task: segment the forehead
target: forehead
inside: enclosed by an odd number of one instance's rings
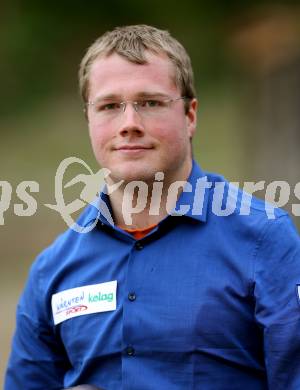
[[[95,99],[101,95],[110,94],[114,94],[128,97],[145,92],[153,93],[178,94],[179,90],[175,82],[175,71],[174,66],[170,60],[166,55],[157,55],[150,52],[146,53],[146,64],[138,64],[131,62],[125,58],[115,53],[109,56],[97,58],[92,65],[90,70],[89,85],[89,99]]]

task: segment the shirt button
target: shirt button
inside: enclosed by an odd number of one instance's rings
[[[131,301],[135,301],[136,299],[136,294],[132,292],[133,293],[129,293],[128,295],[128,299]]]
[[[140,243],[139,241],[135,243],[135,247],[138,251],[139,250],[143,249],[143,244],[142,246],[141,241]]]
[[[129,347],[126,348],[126,353],[128,356],[132,356],[136,353],[135,352],[134,348],[129,346]]]

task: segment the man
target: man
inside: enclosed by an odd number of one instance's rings
[[[40,255],[32,267],[28,281],[18,307],[17,326],[6,378],[6,390],[25,389],[59,389],[88,383],[108,390],[237,389],[300,389],[300,312],[298,286],[300,282],[300,247],[299,238],[287,214],[281,210],[274,210],[274,219],[268,218],[265,203],[256,199],[245,204],[245,193],[233,189],[221,176],[204,173],[192,158],[191,140],[195,132],[197,104],[190,61],[183,47],[166,32],[149,26],[139,25],[118,28],[103,35],[90,47],[82,61],[80,71],[80,85],[94,153],[100,165],[109,170],[106,189],[99,196],[108,208],[114,222],[108,220],[107,214],[90,205],[77,221],[82,227],[89,227],[96,221],[96,227],[84,235],[68,230]],[[236,207],[229,212],[227,206],[235,202]]]

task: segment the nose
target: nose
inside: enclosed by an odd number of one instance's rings
[[[144,127],[142,119],[140,115],[136,109],[133,104],[127,102],[125,111],[120,115],[119,134],[124,137],[133,136],[138,136],[140,137],[144,135]]]

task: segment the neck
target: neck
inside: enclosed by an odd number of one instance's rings
[[[134,182],[125,182],[116,190],[112,192],[109,196],[114,218],[115,224],[123,228],[130,229],[139,229],[146,228],[152,225],[156,225],[167,216],[176,205],[177,200],[182,192],[184,183],[190,174],[192,163],[190,164],[181,175],[177,175],[173,178],[167,178],[163,175],[155,174],[155,180],[148,182],[140,182],[140,185],[134,187]],[[113,183],[108,183],[109,187]]]

